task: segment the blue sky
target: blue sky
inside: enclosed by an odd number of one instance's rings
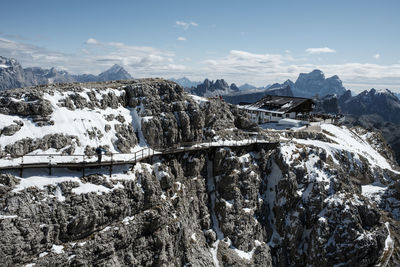
[[[72,73],[99,73],[116,63],[122,65],[135,77],[161,76],[166,78],[187,76],[193,80],[224,78],[229,82],[240,84],[246,82],[261,86],[275,82],[282,82],[288,78],[295,80],[300,72],[307,72],[319,67],[328,76],[338,74],[348,88],[357,91],[373,87],[400,90],[400,52],[399,48],[400,34],[400,1],[206,1],[21,1],[2,1],[2,14],[0,18],[0,55],[17,58],[24,66],[54,67],[67,70]]]

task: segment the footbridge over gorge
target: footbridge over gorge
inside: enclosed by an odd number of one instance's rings
[[[53,175],[53,170],[57,168],[65,168],[81,170],[83,178],[85,175],[85,170],[89,168],[93,169],[105,167],[109,168],[110,177],[112,174],[113,166],[122,165],[130,165],[134,166],[137,162],[147,161],[151,162],[154,156],[158,156],[183,152],[190,151],[203,150],[222,147],[243,147],[257,144],[264,146],[268,149],[276,148],[279,144],[279,139],[275,137],[270,137],[263,135],[256,135],[251,138],[242,140],[225,140],[205,142],[192,142],[180,143],[167,147],[158,148],[150,147],[144,147],[132,153],[105,153],[101,162],[97,162],[97,155],[89,156],[82,154],[65,155],[59,154],[27,154],[17,158],[12,158],[8,156],[0,158],[0,172],[12,170],[19,170],[19,174],[22,179],[23,171],[27,169],[48,169],[49,175]]]

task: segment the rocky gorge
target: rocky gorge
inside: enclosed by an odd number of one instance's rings
[[[210,99],[188,95],[178,84],[160,79],[142,79],[132,81],[38,86],[38,87],[0,91],[0,151],[3,156],[0,166],[23,155],[38,153],[80,154],[93,155],[96,147],[101,146],[113,153],[131,153],[143,147],[167,147],[184,142],[203,142],[225,140],[246,140],[255,134],[279,140],[278,144],[251,144],[239,147],[209,147],[195,151],[156,155],[151,160],[120,167],[111,176],[103,169],[94,169],[84,177],[74,170],[65,170],[54,176],[32,171],[22,178],[13,171],[2,171],[0,178],[0,230],[0,263],[4,266],[92,266],[355,266],[394,266],[400,263],[398,230],[400,226],[398,208],[400,172],[390,149],[381,135],[358,127],[351,128],[322,124],[320,132],[264,131],[243,116],[235,107],[217,99]]]

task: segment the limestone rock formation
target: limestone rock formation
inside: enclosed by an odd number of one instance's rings
[[[119,166],[112,169],[90,168],[84,176],[81,170],[56,169],[51,177],[34,170],[21,177],[13,170],[0,173],[0,265],[5,266],[35,265],[40,266],[68,265],[135,266],[336,266],[395,266],[399,264],[399,189],[400,170],[381,134],[358,127],[349,128],[326,124],[320,125],[321,131],[264,131],[253,124],[234,107],[222,101],[189,95],[176,83],[160,79],[141,79],[129,81],[43,86],[34,88],[8,90],[0,93],[0,102],[5,103],[0,111],[0,130],[15,124],[20,128],[14,134],[0,136],[1,155],[11,154],[0,158],[1,166],[36,153],[85,154],[88,161],[98,146],[107,148],[107,153],[133,153],[141,148],[170,148],[186,142],[198,142],[197,150],[160,153],[130,166]],[[271,143],[249,143],[234,145],[236,141],[249,141],[253,135],[271,138]],[[32,120],[37,115],[53,124],[37,124]],[[206,146],[212,140],[217,146]]]

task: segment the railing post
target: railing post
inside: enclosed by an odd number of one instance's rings
[[[51,162],[52,156],[49,156],[49,162],[48,167],[49,165],[49,174],[51,177],[52,173]]]
[[[113,158],[113,153],[111,153],[111,157],[110,168],[109,170],[110,174],[109,175],[111,179],[112,176],[112,172]]]
[[[83,156],[82,165],[82,178],[86,177],[85,176],[85,156],[84,154],[83,154],[82,158]]]
[[[150,159],[150,164],[152,164],[152,161],[151,150],[152,149],[148,148],[148,156]]]
[[[24,163],[23,158],[24,157],[22,154],[21,161],[20,167],[21,165],[20,172],[20,176],[22,179],[23,173],[23,161]]]

